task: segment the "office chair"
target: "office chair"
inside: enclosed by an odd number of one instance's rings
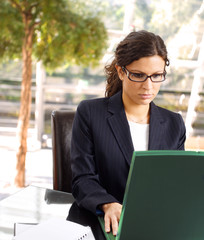
[[[52,142],[53,164],[53,189],[66,192],[70,192],[71,194],[71,172],[70,153],[71,137],[72,129],[72,125],[75,113],[74,111],[62,110],[54,110],[51,115]]]

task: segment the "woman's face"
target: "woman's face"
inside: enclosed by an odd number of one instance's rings
[[[161,82],[152,82],[150,78],[147,78],[147,80],[143,82],[134,82],[130,80],[129,79],[127,75],[127,71],[124,72],[120,66],[116,66],[118,73],[123,85],[122,89],[123,101],[124,101],[129,104],[138,105],[146,105],[148,104],[155,98],[159,91],[161,84]],[[124,67],[130,72],[135,73],[145,74],[147,75],[160,74],[164,73],[165,67],[165,62],[162,57],[158,56],[159,55],[155,55],[153,56],[140,58],[139,60],[134,61],[130,64]]]

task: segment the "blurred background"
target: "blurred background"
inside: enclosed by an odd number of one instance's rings
[[[75,110],[80,101],[84,99],[103,97],[105,88],[104,65],[111,61],[116,45],[130,32],[144,29],[160,35],[165,41],[169,53],[170,65],[167,70],[167,79],[162,85],[160,92],[155,100],[156,104],[181,114],[186,124],[187,132],[186,150],[204,150],[204,0],[185,0],[181,2],[177,0],[106,0],[102,1],[96,0],[86,0],[86,4],[81,1],[65,1],[77,14],[81,12],[85,15],[91,12],[93,17],[97,17],[105,28],[103,48],[97,63],[91,64],[80,61],[84,56],[79,54],[78,61],[76,56],[64,58],[62,63],[56,68],[46,63],[45,58],[32,57],[32,82],[31,86],[32,98],[27,140],[27,151],[25,167],[25,185],[32,184],[45,187],[52,188],[52,160],[51,111],[60,109]],[[20,108],[23,64],[22,58],[17,55],[7,55],[0,63],[0,185],[0,199],[5,197],[18,189],[12,185],[16,172],[17,128]],[[99,39],[88,42],[82,38],[75,40],[85,44],[87,49],[95,48],[95,44]],[[72,39],[72,31],[76,32],[78,28],[72,25],[68,35]],[[45,51],[47,46],[42,45],[41,52]],[[19,25],[13,22],[17,31]],[[56,60],[61,61],[60,54]],[[46,27],[45,23],[39,31]],[[15,0],[17,4],[22,2]],[[41,32],[41,40],[44,33]],[[9,21],[14,21],[12,17]],[[83,12],[81,9],[83,4]]]

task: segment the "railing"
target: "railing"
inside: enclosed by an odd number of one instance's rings
[[[54,84],[50,85],[47,84],[43,85],[44,100],[41,104],[44,112],[43,113],[45,121],[44,124],[45,124],[47,118],[48,120],[52,110],[63,109],[76,109],[76,108],[83,95],[98,97],[104,96],[104,86],[97,87],[99,86],[80,87],[79,85],[66,84],[58,85]],[[157,104],[168,108],[169,107],[174,111],[180,111],[185,121],[188,100],[190,95],[190,91],[185,91],[161,90],[155,100]],[[20,106],[20,102],[18,101],[0,100],[0,126],[5,128],[7,127],[11,127],[15,128],[17,124],[17,119],[18,113]],[[204,136],[204,110],[202,111],[197,111],[196,113],[197,115],[193,125],[194,125],[194,134],[197,135],[198,134]],[[20,95],[20,86],[3,84],[1,86],[1,90],[12,90],[12,96],[15,96],[17,99]],[[31,114],[30,127],[33,128],[35,127],[35,116],[34,118],[36,108],[34,103],[36,87],[33,85],[32,90],[33,101],[31,109]],[[66,94],[71,94],[76,97],[80,99],[78,102],[64,101],[63,97],[66,98]],[[204,92],[199,93],[200,99],[200,108],[204,108],[204,96]],[[55,96],[50,98],[54,100],[46,100],[46,94],[59,94],[59,98]],[[8,97],[8,93],[4,91],[5,92],[0,94],[1,98]],[[166,100],[167,96],[168,94],[168,100]],[[1,127],[0,132],[1,134],[2,129]],[[50,134],[48,130],[47,134]],[[47,122],[49,123],[49,119]]]

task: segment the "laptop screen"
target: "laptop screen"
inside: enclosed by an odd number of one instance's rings
[[[161,240],[199,240],[204,239],[204,152],[182,151],[142,151],[140,152],[134,152],[128,177],[119,227],[118,235],[116,239],[123,240],[127,239]]]
[[[119,240],[189,240],[204,240],[204,152],[186,151],[161,151],[144,151],[134,152],[133,155],[126,187],[123,204],[118,233],[116,239]],[[111,234],[106,234],[106,239],[114,239]],[[102,219],[101,217],[100,222],[103,227]]]

